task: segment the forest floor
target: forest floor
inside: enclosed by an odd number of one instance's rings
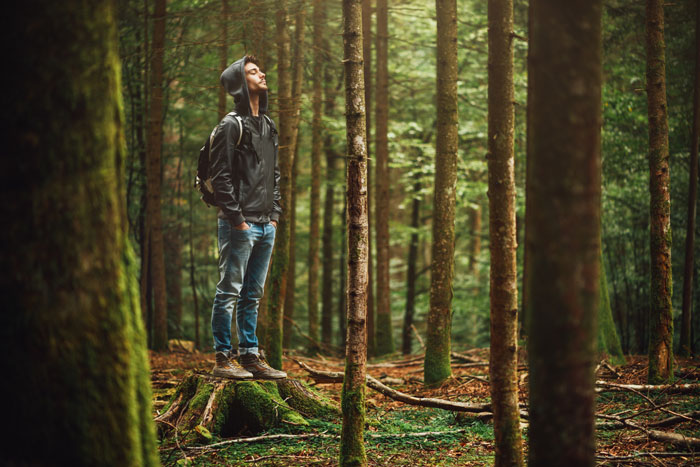
[[[369,466],[492,466],[494,459],[493,423],[441,409],[405,405],[367,387],[367,429],[365,441]],[[341,419],[334,423],[310,420],[310,426],[304,428],[303,433],[323,433],[327,437],[265,440],[245,442],[204,450],[193,451],[182,445],[177,450],[173,437],[161,439],[161,460],[164,466],[336,466],[339,453],[339,439],[327,435],[340,435]],[[430,397],[455,401],[481,403],[490,401],[487,365],[453,362],[453,377],[437,388],[429,389],[422,384],[422,358],[394,355],[393,358],[369,361],[368,373],[394,389],[419,397]],[[648,433],[635,429],[599,429],[597,433],[597,465],[700,465],[700,452],[690,453],[682,446],[652,440]],[[627,391],[598,393],[596,413],[627,418],[630,422],[643,426],[674,414],[686,414],[700,410],[699,394]],[[155,410],[161,409],[178,384],[190,371],[210,371],[215,357],[208,353],[171,352],[150,354]],[[599,365],[595,379],[617,384],[645,384],[647,369],[647,357],[629,356],[626,364],[618,366]],[[675,385],[700,382],[700,359],[677,359]],[[682,423],[658,430],[700,438],[700,421],[696,415]],[[307,358],[299,356],[310,367],[328,371],[342,371],[343,360],[318,356]],[[307,372],[285,357],[284,370],[293,378],[313,383]],[[339,403],[342,383],[314,385],[315,389]],[[488,349],[475,349],[461,354],[475,361],[488,362]],[[527,371],[520,367],[520,402],[527,403]],[[301,432],[296,426],[264,433],[241,433],[241,437]],[[527,425],[523,423],[525,449],[527,449]],[[596,423],[611,423],[599,416]]]

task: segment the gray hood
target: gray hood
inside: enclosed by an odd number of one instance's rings
[[[220,77],[220,81],[228,93],[234,97],[235,107],[236,112],[240,115],[251,115],[250,101],[244,69],[245,63],[245,56],[234,62],[224,70]],[[267,113],[268,104],[267,91],[259,96],[259,113]]]

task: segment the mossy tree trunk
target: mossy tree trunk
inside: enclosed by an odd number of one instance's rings
[[[694,254],[696,214],[698,175],[698,150],[700,134],[700,3],[696,2],[696,28],[695,57],[696,61],[695,68],[692,133],[691,140],[689,171],[689,180],[687,214],[683,294],[679,355],[690,356],[692,352],[691,329],[693,279],[694,275]]]
[[[415,309],[417,270],[418,248],[419,244],[418,231],[420,227],[420,207],[421,201],[420,197],[421,185],[420,180],[418,176],[413,186],[413,194],[411,216],[411,233],[409,246],[406,282],[406,299],[404,319],[402,334],[402,353],[406,355],[410,354],[412,350],[412,331]]]
[[[603,258],[601,250],[600,261],[600,283],[599,287],[600,293],[600,301],[598,317],[598,354],[609,359],[612,364],[621,364],[625,363],[625,358],[617,331],[613,319],[607,284],[607,280]]]
[[[367,340],[368,355],[376,354],[375,337],[375,321],[374,276],[374,268],[372,240],[372,222],[373,202],[371,152],[372,128],[371,112],[372,92],[372,18],[372,0],[362,0],[362,9],[363,49],[363,71],[365,86],[365,103],[366,111],[365,115],[366,125],[367,151],[367,188],[368,222],[368,275],[367,308]]]
[[[513,0],[488,0],[488,180],[490,255],[491,259],[490,280],[490,386],[494,419],[494,429],[496,449],[495,466],[523,466],[523,460],[518,399],[517,358],[517,291],[515,194],[514,141],[513,34]]]
[[[376,274],[377,318],[375,334],[377,355],[384,355],[394,351],[391,311],[389,263],[389,222],[390,214],[389,183],[388,122],[389,100],[388,86],[389,82],[388,67],[388,0],[377,0],[377,23],[376,46],[377,53],[376,76],[376,133],[375,156],[376,160],[375,169],[376,173],[375,182],[375,205],[376,261]]]
[[[320,204],[321,154],[323,147],[322,133],[323,129],[322,119],[323,115],[323,74],[325,55],[322,50],[324,31],[325,3],[321,0],[313,0],[313,85],[312,106],[313,113],[312,122],[311,180],[310,213],[310,224],[308,260],[309,269],[308,276],[308,305],[309,335],[312,341],[309,345],[312,351],[317,351],[315,342],[319,342],[319,279],[320,259],[319,255],[320,235]]]
[[[362,0],[343,0],[343,26],[346,128],[347,144],[347,236],[348,242],[347,275],[347,337],[345,371],[342,394],[343,419],[339,465],[344,466],[364,466],[368,464],[364,447],[365,403],[365,391],[367,340],[366,334],[368,230],[367,217],[367,163],[362,40]]]
[[[151,53],[150,96],[147,150],[147,204],[146,213],[150,244],[150,269],[154,302],[154,310],[153,349],[158,350],[166,350],[168,345],[167,322],[167,309],[164,248],[162,226],[161,201],[161,178],[163,127],[162,121],[163,115],[163,65],[165,34],[166,0],[156,0],[153,16],[153,36]]]
[[[436,0],[437,28],[437,134],[433,212],[433,227],[430,302],[430,308],[427,320],[427,338],[424,368],[424,380],[427,385],[437,384],[451,376],[450,360],[452,288],[454,269],[454,231],[458,137],[457,90],[457,9],[456,0]]]
[[[4,364],[4,395],[9,402],[3,413],[12,420],[12,428],[2,436],[7,447],[0,454],[1,465],[73,465],[154,466],[159,464],[151,412],[151,397],[145,335],[139,303],[137,263],[128,242],[124,178],[125,152],[116,20],[114,2],[68,0],[20,2],[6,12],[5,32],[22,46],[4,57],[5,65],[11,69],[2,120],[4,141],[12,157],[3,158],[0,211],[7,222],[0,231],[0,248],[6,271],[0,278],[4,307],[0,320],[0,343]]]
[[[315,392],[302,382],[289,379],[276,382],[248,381],[237,381],[201,375],[190,375],[181,382],[161,414],[156,419],[163,432],[171,432],[174,427],[180,435],[187,436],[202,432],[221,437],[230,437],[242,434],[258,433],[275,427],[309,425],[306,416],[330,421],[337,420],[340,416],[340,410],[334,403]]]
[[[594,412],[595,401],[594,384],[596,317],[599,301],[601,170],[600,148],[602,51],[601,26],[602,4],[600,0],[577,0],[565,3],[536,0],[532,5],[531,57],[532,61],[532,125],[529,132],[532,141],[530,185],[528,192],[528,228],[531,245],[529,290],[527,308],[529,313],[530,431],[529,466],[593,466],[595,461]]]
[[[280,173],[280,190],[283,215],[277,228],[270,275],[270,289],[267,305],[266,337],[265,342],[269,364],[276,369],[282,369],[282,340],[284,308],[289,262],[290,218],[291,194],[292,186],[291,181],[293,158],[293,130],[294,118],[293,105],[291,97],[290,42],[288,23],[287,0],[280,0],[277,4],[276,20],[278,91],[278,116],[279,139],[278,162]]]
[[[650,208],[650,247],[651,269],[650,305],[649,359],[648,380],[651,385],[670,381],[673,376],[673,335],[670,202],[670,185],[668,129],[665,79],[665,68],[664,17],[662,0],[646,0],[646,45],[647,51],[646,80],[649,128]]]

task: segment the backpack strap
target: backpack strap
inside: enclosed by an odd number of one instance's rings
[[[239,135],[236,145],[237,147],[240,143],[243,135],[244,127],[242,118],[234,111],[229,113],[229,114],[237,120],[239,127]]]

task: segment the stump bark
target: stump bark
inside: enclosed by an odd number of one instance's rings
[[[179,385],[161,414],[155,418],[163,434],[175,430],[183,434],[208,438],[212,436],[229,437],[244,434],[254,434],[273,428],[287,425],[300,426],[308,425],[307,419],[339,420],[341,414],[338,405],[314,391],[304,383],[297,380],[288,379],[279,381],[239,381],[198,374],[193,374],[185,378]]]

